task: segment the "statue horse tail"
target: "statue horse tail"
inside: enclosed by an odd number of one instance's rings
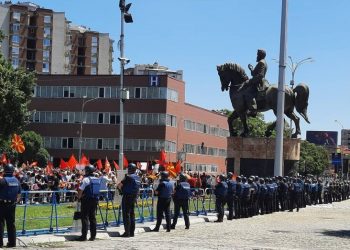
[[[298,84],[293,90],[295,98],[295,106],[298,113],[304,118],[307,123],[311,123],[310,122],[307,115],[307,111],[309,95],[309,89],[307,85],[305,84]]]

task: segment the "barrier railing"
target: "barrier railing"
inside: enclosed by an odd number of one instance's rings
[[[77,199],[76,197],[77,191],[73,190],[61,190],[57,191],[22,191],[22,198],[20,203],[17,207],[16,215],[17,235],[34,235],[41,234],[62,233],[71,231],[73,223],[73,215],[76,209]],[[123,223],[121,201],[122,197],[117,190],[111,189],[107,190],[101,190],[101,196],[98,205],[97,214],[98,228],[105,229],[109,226],[121,226]],[[140,191],[135,207],[135,219],[137,223],[143,223],[147,221],[155,221],[154,209],[156,204],[153,188],[142,188]],[[192,196],[189,200],[189,207],[191,215],[205,215],[215,209],[215,200],[213,196],[213,190],[209,188],[206,189],[196,188],[191,190]]]

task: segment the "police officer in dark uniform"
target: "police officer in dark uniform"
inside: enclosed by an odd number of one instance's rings
[[[174,213],[173,222],[171,226],[171,229],[175,229],[176,223],[177,225],[177,220],[180,213],[180,209],[181,207],[183,213],[186,229],[189,229],[190,224],[189,217],[189,208],[188,204],[191,193],[190,185],[187,181],[187,177],[182,173],[180,173],[179,178],[179,182],[176,186],[175,188],[175,192],[173,197],[174,203]]]
[[[81,241],[87,241],[88,224],[90,223],[90,236],[89,241],[94,241],[96,237],[96,225],[97,227],[96,218],[96,212],[98,201],[100,194],[100,179],[94,176],[95,168],[91,165],[85,167],[85,176],[78,190],[78,198],[81,202],[81,211],[82,231],[82,235],[76,240]]]
[[[134,214],[135,204],[138,196],[141,183],[140,177],[136,173],[137,168],[135,164],[131,163],[128,166],[128,173],[122,181],[118,185],[118,189],[123,193],[122,200],[122,210],[123,220],[125,232],[120,237],[134,237],[135,225],[135,212]]]
[[[161,175],[160,183],[155,191],[155,194],[158,195],[157,210],[157,220],[156,227],[151,231],[155,232],[158,232],[162,221],[163,216],[163,212],[165,214],[166,224],[166,231],[170,233],[171,227],[171,222],[170,207],[171,199],[174,189],[173,184],[169,179],[169,174],[167,171],[163,171],[159,174]]]
[[[218,215],[218,217],[216,221],[214,222],[223,222],[224,212],[224,207],[226,200],[228,185],[227,187],[226,179],[225,175],[222,174],[218,176],[217,183],[215,187],[215,193],[214,191],[216,198],[216,208]]]
[[[21,192],[20,185],[19,181],[13,176],[14,168],[13,164],[9,164],[4,167],[4,177],[0,179],[0,247],[3,248],[3,239],[5,222],[6,220],[6,224],[8,236],[8,240],[7,247],[16,247],[16,235],[15,218],[16,202],[19,201]]]
[[[234,219],[236,219],[241,218],[242,214],[242,209],[241,205],[242,205],[241,199],[242,189],[243,191],[242,185],[241,178],[242,177],[238,176],[236,178],[236,193],[234,203],[234,208],[235,214]]]
[[[233,177],[233,173],[231,172],[230,171],[227,175],[227,186],[228,186],[226,199],[227,207],[228,205],[229,214],[227,219],[230,220],[232,220],[234,216],[234,201],[236,193],[237,183],[236,181],[232,179]]]

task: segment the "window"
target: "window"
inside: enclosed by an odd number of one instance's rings
[[[116,115],[114,114],[110,114],[110,124],[116,124]]]
[[[68,148],[71,148],[69,149],[73,148],[73,142],[74,142],[73,138],[68,138]]]
[[[43,66],[42,71],[44,73],[49,73],[50,69],[49,66],[49,62],[43,62]]]
[[[63,97],[64,97],[68,98],[69,96],[69,87],[68,86],[64,86],[63,89]]]
[[[96,75],[97,73],[97,68],[95,67],[91,67],[91,75]]]
[[[50,51],[48,50],[43,50],[43,59],[44,61],[48,61],[50,58]]]
[[[18,32],[20,29],[20,24],[18,23],[13,23],[12,26],[12,31],[14,32]]]
[[[61,147],[63,148],[67,148],[68,142],[68,138],[62,138],[62,142]]]
[[[43,46],[50,46],[51,44],[51,40],[47,38],[44,38],[43,41]]]
[[[14,69],[17,69],[19,65],[19,59],[17,58],[12,58],[12,65]]]
[[[92,55],[96,55],[97,53],[97,47],[92,47],[91,49],[91,53]]]
[[[20,21],[21,13],[19,12],[13,12],[12,17],[14,21],[18,21],[19,22]]]
[[[170,115],[167,114],[166,119],[166,125],[169,126],[175,127],[177,126],[176,121],[176,116]]]
[[[93,56],[91,58],[91,64],[96,64],[97,62],[97,57]]]
[[[51,34],[51,28],[49,27],[44,27],[44,37],[49,37]]]
[[[62,115],[62,122],[64,123],[68,123],[68,112],[63,112]]]
[[[19,35],[12,35],[12,43],[17,44],[21,43],[20,42],[20,38]]]
[[[98,140],[97,138],[97,149],[102,149],[103,147],[103,141],[100,137]]]
[[[103,124],[104,116],[104,114],[103,113],[99,113],[98,116],[98,122],[99,124]]]
[[[105,90],[102,86],[100,89],[99,87],[99,98],[104,98],[105,96],[104,97]]]
[[[44,23],[48,24],[51,23],[51,16],[44,16]]]
[[[98,44],[98,38],[96,37],[92,37],[92,45],[91,43],[92,47],[96,47]]]

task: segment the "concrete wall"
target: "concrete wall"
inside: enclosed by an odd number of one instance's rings
[[[110,45],[111,47],[109,36],[108,34],[104,34],[100,33],[99,36],[98,58],[98,69],[97,74],[111,74],[110,69],[110,57],[111,59],[110,52]]]
[[[273,163],[275,151],[275,138],[253,138],[231,137],[227,137],[227,149],[228,169],[234,167],[234,172],[240,175],[241,169],[258,168],[265,167],[266,169],[261,172],[270,173],[271,171],[271,165],[273,169]],[[286,172],[288,172],[292,166],[292,164],[300,159],[300,139],[284,139],[283,154],[284,163],[286,167]],[[261,169],[257,169],[256,172],[260,172]],[[249,166],[245,166],[244,164],[249,164]],[[262,162],[258,160],[264,160]],[[248,172],[254,172],[253,170]]]
[[[64,13],[53,13],[53,21],[52,40],[52,44],[51,65],[51,71],[50,69],[51,74],[66,74],[65,65],[65,48],[66,30],[66,26],[65,17]]]
[[[7,60],[9,57],[9,32],[10,26],[9,28],[10,16],[10,9],[6,7],[0,6],[0,28],[5,36],[5,37],[1,44],[1,52]]]

